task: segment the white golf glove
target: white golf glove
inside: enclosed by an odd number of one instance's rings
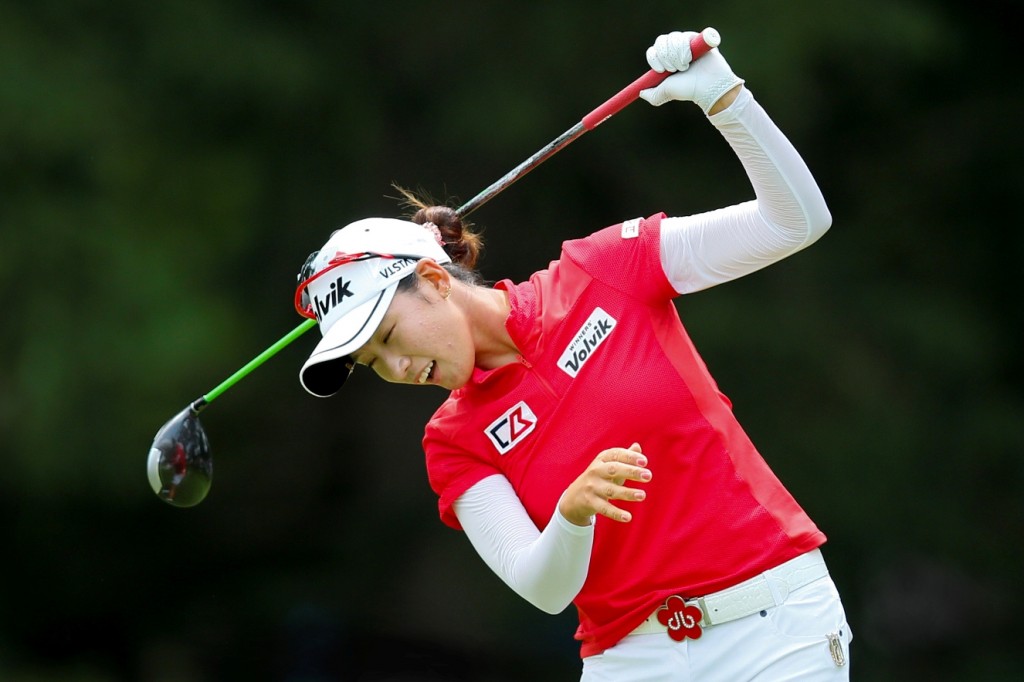
[[[639,96],[654,106],[659,106],[671,100],[695,102],[706,114],[720,97],[744,80],[737,77],[717,48],[711,50],[705,55],[691,63],[690,40],[698,34],[692,31],[678,32],[660,35],[646,53],[647,60],[651,68],[657,72],[675,72],[656,87],[640,91]]]

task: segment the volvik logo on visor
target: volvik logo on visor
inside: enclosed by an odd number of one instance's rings
[[[351,280],[345,280],[344,276],[339,276],[335,281],[330,284],[329,291],[322,300],[319,295],[314,295],[313,300],[313,311],[318,322],[347,297],[354,296],[354,292],[350,289],[352,282]]]
[[[332,316],[348,314],[348,310],[338,310],[344,306],[352,309],[379,294],[394,282],[412,272],[418,262],[418,258],[364,252],[356,254],[340,254],[327,263],[320,271],[300,282],[296,292],[295,304],[299,313],[323,323]],[[336,268],[346,268],[331,281],[322,276]]]

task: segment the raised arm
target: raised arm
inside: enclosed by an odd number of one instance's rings
[[[755,100],[716,48],[691,65],[689,58],[688,32],[661,36],[647,53],[652,69],[677,71],[655,88],[643,91],[640,96],[657,107],[669,101],[692,101],[700,105],[737,155],[753,186],[756,200],[709,212],[662,222],[662,265],[678,293],[689,293],[749,274],[798,251],[817,240],[831,226],[831,216],[815,180],[795,148]]]

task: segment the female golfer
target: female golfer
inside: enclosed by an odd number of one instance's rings
[[[336,232],[305,267],[295,299],[300,311],[319,320],[323,338],[301,370],[301,382],[313,395],[328,396],[339,390],[355,365],[366,365],[388,382],[442,386],[452,393],[427,424],[423,441],[428,471],[444,523],[463,530],[484,561],[516,592],[544,611],[557,613],[573,602],[578,609],[584,680],[848,680],[850,628],[819,549],[825,537],[770,470],[739,424],[687,335],[672,299],[746,275],[806,247],[827,231],[832,218],[805,163],[716,49],[691,64],[688,32],[660,36],[646,54],[652,69],[677,72],[641,96],[655,107],[673,99],[698,103],[735,152],[752,183],[756,199],[695,216],[635,218],[563,244],[560,258],[522,283],[481,284],[472,270],[481,244],[450,207],[422,206],[410,221],[376,218],[357,221]]]

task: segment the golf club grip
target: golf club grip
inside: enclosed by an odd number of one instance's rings
[[[631,83],[614,96],[595,109],[582,119],[582,124],[587,131],[591,130],[612,116],[616,114],[638,98],[641,91],[656,86],[672,74],[668,72],[658,73],[652,69]],[[709,27],[692,38],[690,43],[692,60],[698,59],[720,43],[719,33],[714,29]]]

